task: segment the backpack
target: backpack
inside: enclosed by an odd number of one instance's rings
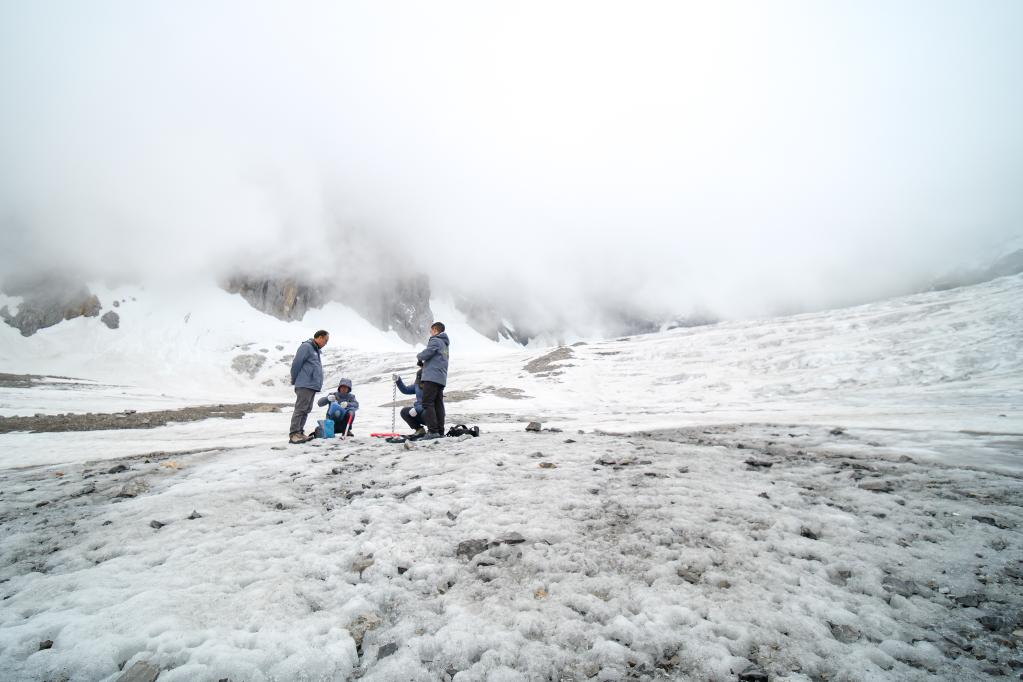
[[[468,427],[463,424],[459,424],[451,427],[446,434],[447,437],[457,437],[468,434],[474,437],[478,437],[480,433],[479,427],[477,426]]]

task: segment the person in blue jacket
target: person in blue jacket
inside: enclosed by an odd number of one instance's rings
[[[329,341],[329,332],[320,329],[309,339],[300,344],[291,367],[291,384],[295,387],[296,401],[291,421],[289,441],[293,443],[300,443],[307,440],[303,432],[308,415],[311,411],[315,394],[322,389],[323,377],[321,350]]]
[[[417,355],[417,359],[423,363],[421,384],[423,395],[424,417],[429,433],[422,438],[425,440],[443,437],[444,431],[445,409],[443,401],[443,395],[447,380],[450,342],[445,332],[445,325],[441,322],[434,322],[431,326],[431,336],[425,349]]]
[[[347,378],[341,378],[336,392],[331,393],[316,402],[320,406],[329,405],[326,417],[334,421],[334,433],[339,436],[344,435],[348,429],[347,434],[351,436],[350,424],[354,423],[355,414],[359,407],[358,400],[352,391],[353,385],[351,380]]]
[[[415,375],[414,383],[410,386],[406,385],[398,374],[391,375],[398,391],[406,395],[415,395],[415,401],[413,405],[402,408],[400,412],[401,418],[415,431],[414,436],[421,437],[426,435],[423,400],[423,395],[421,383],[422,368]]]

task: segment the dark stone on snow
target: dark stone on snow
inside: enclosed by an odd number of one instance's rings
[[[160,673],[160,669],[155,667],[148,663],[143,661],[139,661],[117,678],[117,682],[155,682]]]
[[[538,422],[530,422],[525,428],[526,431],[531,432],[541,432],[542,424]]]
[[[158,530],[166,525],[166,524],[163,523],[156,520],[152,520],[149,525],[153,528]]]
[[[1002,529],[1010,529],[1012,525],[991,517],[987,516],[973,515],[972,519],[980,523],[993,526]]]
[[[773,466],[773,462],[769,462],[760,460],[747,459],[744,463],[753,468],[769,468]]]
[[[102,524],[100,525],[105,526],[112,525],[113,522],[109,520],[107,520]]]
[[[410,567],[404,564],[398,564],[396,568],[399,575],[403,575],[408,571]]]
[[[522,535],[516,532],[514,532],[496,539],[489,544],[493,545],[508,544],[510,545],[523,543],[527,540]]]
[[[800,535],[805,538],[812,540],[818,540],[819,536],[810,529],[803,527],[800,532]]]
[[[115,474],[124,472],[130,470],[125,464],[120,464],[113,467],[106,472],[109,474]]]
[[[53,640],[47,640],[39,643],[39,651],[51,649],[53,646]]]
[[[835,436],[843,435],[845,433],[844,429],[840,427],[836,427],[829,431],[829,434]]]
[[[108,328],[113,329],[119,329],[119,316],[116,312],[108,311],[100,319]]]
[[[564,443],[569,444],[577,442],[573,439],[569,438],[564,441]]]
[[[988,614],[978,619],[978,622],[986,629],[992,632],[1007,632],[1011,630],[1013,625],[1012,620],[1002,615],[994,614]]]
[[[739,674],[738,678],[739,682],[768,682],[769,678],[766,672],[761,668],[752,664]]]
[[[463,556],[467,559],[471,559],[476,555],[488,549],[489,543],[487,539],[474,539],[461,542],[457,547],[456,552],[456,556]]]
[[[398,649],[398,645],[392,642],[381,646],[378,650],[377,659],[379,660],[391,655],[395,653]]]
[[[969,594],[957,597],[954,599],[961,607],[974,608],[987,601],[985,595],[978,593]]]
[[[280,510],[284,510],[285,508],[283,504],[283,503],[278,502],[275,506],[275,509]]]
[[[449,510],[450,511],[447,511],[445,515],[449,520],[454,521],[457,519],[457,514],[456,514]]]
[[[889,592],[905,597],[909,597],[920,593],[920,590],[916,583],[899,579],[889,575],[883,579],[882,584]]]
[[[189,520],[195,520],[203,517],[197,511],[193,510],[193,512],[186,518]]]
[[[765,499],[770,499],[769,495],[766,492],[762,492],[758,494],[758,497]]]

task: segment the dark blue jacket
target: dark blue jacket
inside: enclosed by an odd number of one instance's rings
[[[445,331],[430,338],[425,349],[417,355],[417,359],[423,362],[422,379],[423,383],[429,381],[445,386],[447,382],[449,355],[449,347],[450,343]]]
[[[312,338],[301,343],[291,366],[291,383],[297,388],[307,388],[318,392],[322,389],[323,377],[320,348],[316,345]]]
[[[417,414],[423,414],[424,410],[422,402],[423,398],[423,392],[420,384],[416,383],[411,386],[407,386],[400,377],[397,380],[396,384],[397,390],[406,395],[415,395],[415,402],[413,406]]]
[[[321,398],[317,401],[317,405],[322,407],[330,402],[332,396],[337,403],[344,402],[348,403],[347,409],[353,411],[357,411],[359,407],[359,403],[355,396],[351,391],[353,385],[350,379],[343,378],[339,382],[339,388],[343,385],[348,387],[349,391],[348,395],[342,395],[340,390],[332,392]]]

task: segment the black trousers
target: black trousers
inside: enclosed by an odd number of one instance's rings
[[[430,432],[443,435],[444,431],[445,411],[443,400],[444,386],[431,381],[423,381],[421,385],[423,390],[424,419],[427,427]]]
[[[415,430],[425,425],[423,413],[419,413],[415,416],[410,415],[411,407],[405,407],[400,410],[400,417],[408,424],[411,429]]]

